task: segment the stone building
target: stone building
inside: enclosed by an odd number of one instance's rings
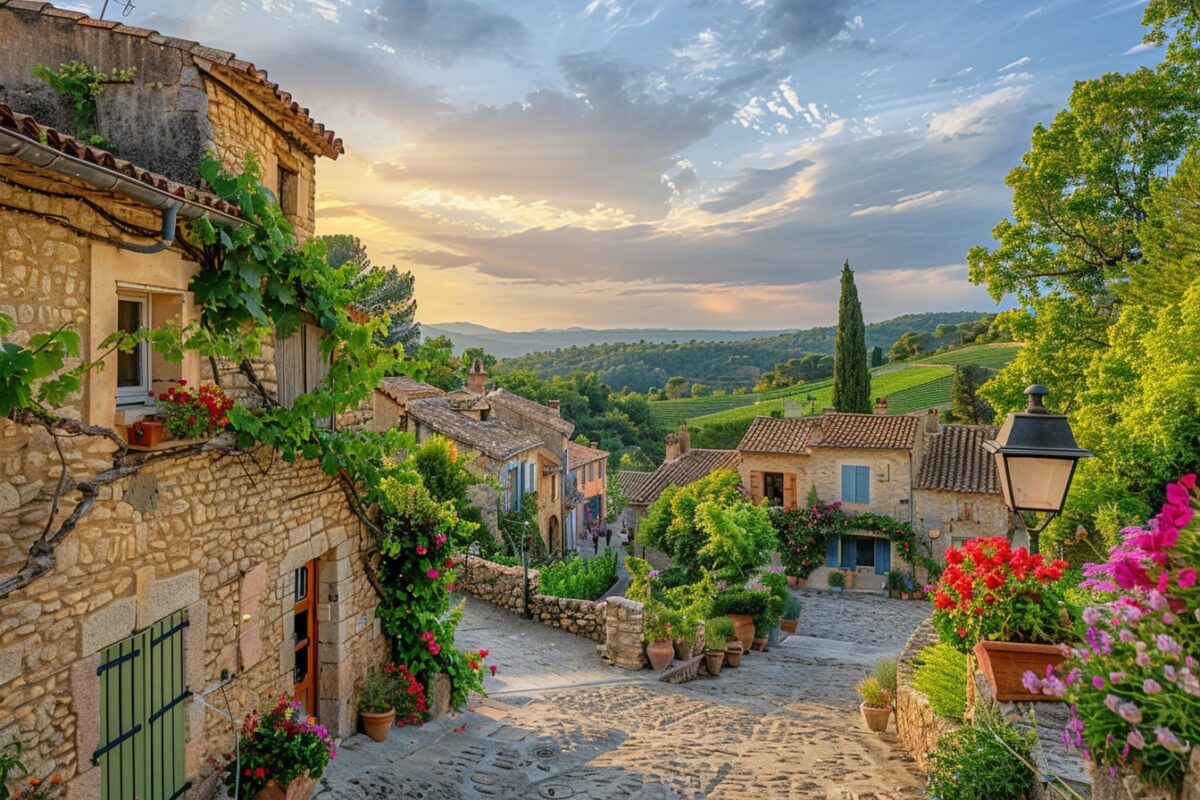
[[[234,209],[200,188],[195,168],[207,148],[234,170],[249,147],[259,153],[264,178],[302,237],[313,229],[314,160],[339,155],[342,144],[259,70],[227,52],[37,3],[0,1],[0,283],[0,308],[16,320],[15,343],[79,317],[83,356],[102,359],[107,368],[85,374],[83,391],[56,411],[111,433],[69,433],[0,419],[0,742],[19,739],[34,774],[62,776],[69,798],[213,797],[219,775],[205,759],[229,752],[230,721],[282,694],[296,697],[337,736],[352,732],[354,685],[367,669],[387,658],[387,644],[373,615],[376,599],[363,566],[363,530],[341,490],[312,462],[284,463],[267,450],[242,451],[224,437],[186,450],[126,455],[113,429],[150,411],[147,397],[173,380],[212,381],[212,372],[193,353],[174,366],[144,348],[128,354],[99,353],[98,343],[114,330],[192,322],[201,314],[187,286],[200,267],[177,246],[178,228],[198,219],[240,225]],[[60,131],[76,129],[69,103],[29,76],[34,64],[56,65],[79,60],[104,70],[137,68],[132,83],[109,85],[99,99],[98,129],[121,151],[121,158]],[[314,336],[296,341],[305,370],[277,369],[271,348],[256,366],[266,388],[282,400],[320,379]],[[246,381],[225,367],[215,377],[236,397],[252,398]],[[79,521],[56,543],[43,538],[76,511]],[[66,490],[56,513],[53,508],[61,477]],[[99,476],[108,476],[94,491],[81,491]]]
[[[671,486],[683,487],[700,479],[719,469],[737,469],[741,457],[737,450],[693,449],[690,445],[690,434],[684,422],[677,432],[668,434],[665,438],[666,449],[664,461],[657,469],[651,472],[620,470],[617,477],[621,491],[628,499],[628,506],[622,513],[619,523],[630,530],[635,531],[650,504],[657,500],[664,490]]]
[[[566,548],[572,550],[581,549],[592,525],[603,526],[607,512],[606,497],[606,466],[609,453],[598,449],[594,441],[589,447],[570,440],[566,444],[567,462],[566,485],[575,487],[578,492],[577,503],[566,512]]]
[[[812,487],[823,502],[840,502],[848,513],[872,512],[912,524],[921,548],[939,556],[952,540],[1005,532],[1007,515],[997,484],[993,462],[980,445],[995,431],[979,426],[941,425],[935,411],[906,415],[888,415],[883,405],[873,414],[826,413],[820,416],[784,418],[756,417],[738,447],[743,483],[754,501],[785,509],[801,505]],[[830,572],[839,569],[851,576],[855,588],[881,589],[886,572],[900,565],[895,545],[873,531],[857,530],[830,541],[826,563],[809,576],[810,585],[825,586]]]

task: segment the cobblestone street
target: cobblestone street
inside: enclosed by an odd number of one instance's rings
[[[873,595],[803,591],[804,610],[798,634],[765,653],[748,653],[739,668],[681,685],[660,683],[649,670],[634,673],[612,668],[598,658],[591,641],[540,625],[471,598],[459,634],[459,646],[488,648],[499,675],[487,679],[490,698],[473,703],[468,712],[428,723],[423,729],[394,729],[387,743],[379,746],[358,735],[348,740],[323,781],[320,798],[571,798],[917,798],[923,782],[891,734],[881,738],[863,729],[852,685],[882,657],[896,653],[929,608],[925,603],[894,601]]]

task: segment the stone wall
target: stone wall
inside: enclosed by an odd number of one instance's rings
[[[1010,513],[1004,505],[1002,496],[998,494],[963,493],[926,490],[917,490],[914,494],[916,521],[915,528],[922,531],[938,529],[942,535],[933,541],[934,557],[941,560],[955,538],[1006,535]]]
[[[605,636],[604,643],[597,648],[601,656],[614,666],[635,670],[641,669],[646,663],[644,635],[644,604],[621,597],[611,597],[606,600]]]
[[[927,772],[932,768],[928,755],[932,752],[943,735],[956,729],[959,725],[956,721],[937,715],[931,708],[927,697],[911,686],[915,667],[913,661],[922,649],[938,642],[938,637],[928,618],[919,624],[910,637],[900,655],[897,670],[897,699],[896,704],[897,728],[901,742],[916,761],[921,770]]]
[[[187,610],[190,624],[184,634],[186,685],[196,696],[186,702],[186,775],[197,787],[191,797],[212,797],[218,788],[208,756],[220,757],[229,749],[229,721],[207,710],[201,697],[218,706],[222,670],[233,676],[226,690],[237,718],[293,687],[293,571],[315,559],[318,566],[319,720],[339,736],[352,732],[354,683],[367,669],[386,660],[388,647],[374,619],[375,595],[363,571],[360,549],[364,534],[339,489],[311,461],[288,465],[264,452],[239,453],[230,448],[150,462],[141,471],[104,488],[75,530],[56,549],[56,569],[0,601],[0,741],[15,737],[25,743],[26,764],[38,774],[57,773],[67,780],[68,798],[99,797],[99,771],[89,758],[99,743],[99,652],[176,611]],[[48,435],[0,419],[0,498],[16,495],[24,501],[0,519],[0,525],[17,519],[19,536],[0,541],[0,559],[10,573],[27,551],[30,531],[43,524],[59,458]],[[104,439],[80,437],[64,442],[72,476],[82,478],[110,465],[111,446]]]

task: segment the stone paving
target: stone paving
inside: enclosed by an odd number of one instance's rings
[[[864,731],[852,686],[881,657],[897,652],[912,629],[928,612],[928,604],[888,600],[874,595],[802,591],[804,610],[798,634],[764,653],[748,653],[739,668],[681,685],[662,684],[649,670],[633,673],[610,667],[596,656],[593,642],[528,621],[478,600],[470,600],[458,636],[459,646],[488,647],[499,674],[486,680],[490,698],[476,701],[467,712],[430,722],[420,729],[395,729],[385,744],[375,744],[358,735],[346,741],[323,781],[318,798],[407,798],[435,800],[464,798],[628,798],[635,800],[678,798],[918,798],[923,781],[891,733],[880,737]]]

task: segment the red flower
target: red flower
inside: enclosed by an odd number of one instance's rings
[[[481,659],[487,658],[489,654],[489,650],[485,649],[479,649],[479,655]]]
[[[266,769],[260,766],[256,768],[254,773],[254,777],[259,778],[265,778],[266,774]]]
[[[192,415],[188,417],[188,424],[191,425],[195,425],[197,422],[197,418],[193,415]]]
[[[492,664],[494,665],[490,665],[490,668],[492,676],[496,676],[497,669],[496,665]]]

